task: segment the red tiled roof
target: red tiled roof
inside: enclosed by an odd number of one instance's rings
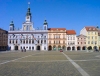
[[[47,30],[66,30],[66,28],[50,28]]]
[[[97,31],[97,28],[92,26],[87,26],[84,28],[88,31]]]
[[[72,35],[76,34],[75,30],[66,30],[66,32],[68,35]]]

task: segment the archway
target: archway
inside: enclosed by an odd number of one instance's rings
[[[37,49],[38,50],[40,50],[40,46],[38,44]]]
[[[100,51],[100,47],[99,45],[99,49]]]
[[[58,50],[62,49],[61,48],[60,44],[58,47]]]
[[[75,50],[75,47],[73,45],[72,50]]]
[[[66,50],[66,46],[63,45],[62,48],[64,50]]]
[[[67,47],[67,50],[71,50],[71,47]]]
[[[53,49],[54,50],[56,50],[56,46],[54,44]]]
[[[97,46],[92,47],[95,49],[93,50],[97,49]]]
[[[89,45],[88,50],[92,50],[92,47],[90,46]]]
[[[83,45],[82,50],[86,50],[86,46],[84,46]]]
[[[79,46],[78,45],[77,50],[81,50],[81,47]]]
[[[18,46],[16,44],[15,49],[16,50],[18,50]]]
[[[52,46],[50,44],[48,48],[50,50],[52,50]]]

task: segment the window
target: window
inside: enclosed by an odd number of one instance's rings
[[[44,30],[46,30],[46,26],[44,26]]]
[[[44,44],[46,44],[46,40],[44,40]]]
[[[93,44],[93,41],[91,41],[91,44]]]
[[[41,40],[41,45],[43,42],[43,40]]]
[[[82,42],[81,43],[82,45]]]
[[[13,43],[14,45],[14,41],[13,39]]]
[[[90,36],[88,36],[88,39],[90,39]]]
[[[78,39],[79,41],[79,38]]]
[[[34,40],[32,40],[32,45],[34,42]]]
[[[83,43],[86,44],[86,42]]]
[[[26,26],[26,30],[28,31],[28,26]]]
[[[93,35],[92,38],[93,40]]]
[[[39,36],[38,37],[39,39]]]
[[[32,47],[32,50],[34,50],[34,47]]]
[[[59,43],[60,45],[60,40]]]
[[[38,39],[38,43],[39,45],[39,41]]]
[[[97,39],[97,36],[95,36],[95,39]]]
[[[88,36],[90,33],[91,32],[88,32]]]
[[[69,36],[68,39],[69,41]]]
[[[16,39],[16,43],[17,45],[17,41]]]
[[[11,40],[9,42],[11,45]]]
[[[46,36],[43,37],[46,38]]]
[[[44,50],[46,50],[46,47],[44,47]]]
[[[25,40],[23,40],[23,43],[25,43]]]
[[[72,41],[72,36],[71,39]]]
[[[88,41],[88,44],[90,44],[90,41]]]
[[[79,45],[79,42],[78,43]]]

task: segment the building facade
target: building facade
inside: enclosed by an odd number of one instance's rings
[[[8,47],[8,31],[4,30],[0,28],[0,51],[6,51]]]
[[[67,51],[71,51],[76,50],[77,42],[76,34],[75,30],[66,30],[66,36],[67,44],[66,42],[67,47]]]
[[[39,28],[35,29],[33,26],[32,17],[30,10],[30,7],[28,7],[25,19],[25,21],[22,25],[22,28],[17,30],[16,30],[13,22],[12,20],[9,27],[8,36],[8,44],[9,50],[20,50],[24,49],[29,50],[48,50],[48,24],[46,20],[45,20],[43,24],[43,28]]]
[[[87,49],[86,40],[87,37],[81,34],[77,36],[77,50],[86,50]]]
[[[86,36],[87,36],[86,43],[88,51],[89,50],[98,49],[98,31],[96,27],[90,26],[92,27],[84,27],[80,32],[80,34],[82,34]]]
[[[66,41],[67,43],[66,38],[66,29],[64,28],[51,28],[49,29],[48,30],[48,50],[60,50],[61,49],[66,50]]]

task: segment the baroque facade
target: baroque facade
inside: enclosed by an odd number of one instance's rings
[[[22,29],[20,29],[16,30],[14,24],[12,20],[9,27],[8,36],[8,44],[9,50],[20,50],[24,49],[29,50],[48,50],[48,42],[47,44],[48,40],[48,24],[46,20],[45,20],[43,24],[43,28],[41,29],[37,28],[39,29],[35,29],[33,26],[32,17],[30,10],[30,7],[28,7],[27,12],[25,19],[25,21],[22,25]]]
[[[66,30],[66,34],[67,44],[67,50],[71,51],[76,50],[77,50],[77,41],[76,34],[75,30]]]
[[[82,34],[86,36],[87,36],[86,41],[87,48],[88,50],[97,49],[99,48],[98,43],[98,29],[95,27],[91,26],[89,27],[84,27],[80,32],[80,34]]]
[[[66,41],[67,43],[66,38],[66,28],[52,28],[48,29],[48,50],[60,50],[61,49],[66,50]]]

